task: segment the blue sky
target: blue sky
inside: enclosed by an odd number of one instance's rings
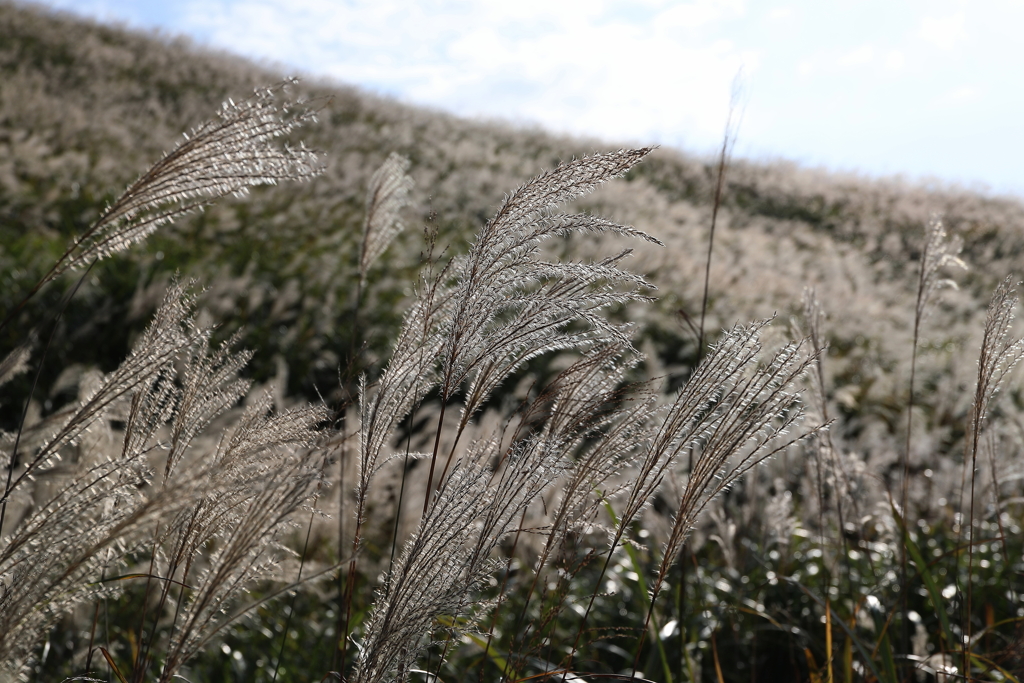
[[[262,60],[287,72],[322,76],[462,115],[499,119],[606,139],[611,143],[656,143],[707,154],[720,143],[736,76],[740,72],[742,117],[735,154],[754,159],[788,158],[802,164],[874,176],[894,175],[1024,196],[1024,51],[1015,46],[1024,22],[1024,0],[899,2],[895,0],[760,2],[740,0],[632,0],[628,2],[592,0],[49,0],[46,4],[104,20],[191,36],[196,42]]]

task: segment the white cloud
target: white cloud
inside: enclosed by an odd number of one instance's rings
[[[327,0],[238,0],[220,5],[191,1],[189,21],[213,43],[248,54],[255,54],[395,94],[412,101],[453,110],[458,113],[536,122],[551,128],[616,139],[707,146],[720,136],[728,106],[730,82],[741,66],[754,71],[758,63],[757,51],[741,48],[706,28],[742,16],[746,8],[739,0],[707,0],[636,9],[633,4],[576,0],[522,0],[518,2],[435,0],[412,4],[393,0],[334,2]]]
[[[840,64],[844,66],[853,66],[865,64],[873,60],[874,54],[874,49],[872,45],[864,45],[844,55],[840,60]]]
[[[919,33],[924,40],[944,50],[951,49],[968,37],[965,26],[966,20],[963,11],[943,17],[925,17],[922,21]]]
[[[996,186],[1022,188],[1017,160],[1024,156],[1024,137],[1004,135],[1016,125],[1017,105],[1011,84],[1024,67],[1024,53],[1015,48],[1017,27],[1024,25],[1024,2],[999,0],[968,6],[965,0],[933,0],[908,3],[874,0],[824,5],[813,0],[545,0],[42,0],[75,12],[194,37],[197,42],[285,65],[284,69],[321,75],[459,114],[503,118],[619,142],[658,142],[706,152],[718,146],[727,113],[732,79],[743,65],[751,87],[739,145],[757,154],[790,156],[814,163],[873,171],[943,174],[953,178],[978,177]],[[946,144],[939,155],[933,140],[950,140],[952,130],[965,141],[958,150]]]
[[[886,54],[885,61],[885,66],[887,70],[894,71],[898,71],[903,69],[906,63],[904,54],[898,50],[891,50]]]
[[[937,104],[946,106],[963,104],[978,100],[982,94],[979,88],[972,86],[960,86],[951,89],[943,93],[937,100]]]
[[[694,2],[675,4],[657,15],[654,20],[653,25],[659,29],[669,28],[695,29],[725,19],[740,17],[745,12],[744,3],[740,0],[698,0]]]

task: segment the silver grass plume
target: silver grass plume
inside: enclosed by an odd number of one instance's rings
[[[106,376],[98,388],[84,400],[53,430],[53,434],[28,460],[6,489],[4,500],[39,468],[47,466],[57,457],[60,449],[75,442],[89,427],[117,402],[132,398],[140,387],[150,387],[159,375],[168,372],[180,352],[200,339],[203,333],[188,321],[193,299],[186,292],[188,286],[177,281],[169,289],[151,324],[141,336],[128,356],[115,371]],[[17,464],[17,454],[11,454],[7,466],[12,460]]]
[[[20,674],[30,664],[34,648],[55,620],[82,602],[118,592],[118,584],[101,581],[141,551],[166,564],[158,611],[175,601],[172,646],[160,674],[167,680],[226,620],[218,617],[235,597],[273,564],[277,535],[289,517],[312,493],[316,472],[307,462],[315,425],[327,416],[323,407],[309,407],[271,416],[269,396],[255,403],[210,460],[190,444],[245,393],[249,384],[236,376],[250,356],[230,351],[230,343],[210,353],[211,330],[195,325],[190,286],[176,281],[127,359],[71,405],[44,420],[22,444],[25,463],[5,437],[0,445],[0,463],[9,471],[0,509],[0,677]],[[162,225],[228,194],[244,194],[250,186],[311,177],[321,171],[313,151],[274,146],[275,139],[316,117],[308,109],[288,117],[288,105],[279,108],[274,100],[289,82],[259,90],[248,101],[223,103],[217,119],[199,126],[135,182],[70,247],[27,297],[60,274],[129,247]],[[108,420],[126,417],[120,451],[86,452],[88,431],[109,431]],[[28,343],[0,362],[0,382],[7,381],[26,364]],[[152,661],[149,642],[136,655],[132,677],[144,679]],[[209,540],[218,545],[198,577],[191,576],[198,553],[207,553]],[[159,486],[153,460],[162,449],[167,453]],[[170,586],[195,585],[190,595],[169,596]],[[42,479],[53,483],[26,494],[26,483]],[[8,504],[21,505],[17,515],[4,525]],[[161,444],[156,434],[169,422],[169,441]],[[182,582],[172,583],[179,569]]]
[[[596,348],[561,373],[526,412],[522,421],[528,423],[537,411],[548,415],[535,438],[560,440],[569,462],[560,478],[548,489],[557,499],[542,506],[552,511],[547,515],[547,538],[533,566],[534,576],[525,601],[531,600],[544,576],[547,563],[562,547],[571,534],[583,535],[590,532],[599,509],[619,492],[628,469],[643,451],[643,446],[649,439],[656,397],[648,383],[633,387],[625,384],[627,374],[636,364],[638,358],[619,345],[611,344]],[[525,623],[526,603],[514,627],[514,642],[526,643],[535,624]],[[519,670],[527,657],[520,649],[520,654],[508,661],[513,670]],[[559,611],[565,605],[559,602],[552,608]],[[505,597],[501,593],[496,611]]]
[[[0,661],[5,672],[16,673],[30,661],[32,651],[56,619],[83,602],[119,592],[120,583],[101,583],[139,551],[153,557],[150,575],[166,577],[156,594],[160,605],[175,605],[175,629],[160,680],[167,680],[224,622],[222,613],[253,580],[265,576],[278,554],[276,539],[290,516],[312,493],[317,475],[307,448],[315,437],[314,426],[328,414],[323,407],[310,406],[272,415],[272,398],[266,394],[245,412],[211,458],[205,446],[191,447],[197,437],[208,433],[212,419],[236,402],[249,384],[236,377],[249,354],[232,352],[227,345],[209,350],[210,330],[196,326],[192,314],[194,299],[185,283],[174,282],[154,319],[125,361],[52,428],[8,491],[13,498],[26,481],[58,473],[63,482],[51,496],[25,511],[0,539]],[[125,414],[124,438],[120,448],[96,459],[70,458],[81,435]],[[150,643],[139,652],[135,672],[143,672],[151,665]],[[156,453],[166,454],[161,477],[153,466]],[[158,429],[167,424],[166,441],[157,440]]]
[[[359,263],[360,285],[364,287],[370,266],[385,251],[392,241],[404,228],[400,218],[400,212],[408,202],[408,195],[415,182],[406,174],[410,164],[408,159],[393,152],[369,180],[366,213],[364,221]]]
[[[583,196],[600,184],[621,175],[649,154],[649,148],[588,156],[564,164],[533,179],[508,196],[493,218],[483,227],[469,253],[454,264],[453,314],[444,324],[441,376],[441,395],[449,398],[466,379],[474,379],[468,392],[470,412],[512,371],[531,357],[550,351],[584,346],[601,341],[612,341],[631,346],[624,329],[611,324],[596,312],[608,305],[646,299],[639,290],[654,287],[638,276],[616,267],[630,252],[626,251],[595,264],[538,262],[534,257],[544,239],[576,233],[615,233],[661,243],[641,231],[586,214],[552,214],[552,208]],[[562,330],[572,321],[588,323],[591,333],[567,333]],[[630,287],[627,291],[616,290],[616,284]]]
[[[640,231],[589,215],[552,213],[555,206],[577,198],[626,171],[650,152],[643,149],[594,155],[566,163],[535,178],[512,193],[482,230],[466,255],[452,259],[433,277],[424,279],[394,347],[393,356],[374,390],[360,390],[360,449],[355,551],[372,479],[396,424],[431,390],[438,387],[442,404],[420,530],[407,546],[378,602],[360,650],[357,679],[370,682],[405,673],[436,615],[458,612],[471,602],[472,589],[488,566],[487,555],[515,518],[543,488],[541,480],[531,478],[541,471],[566,470],[567,452],[579,443],[580,415],[537,436],[516,441],[512,455],[501,460],[498,485],[481,488],[489,477],[479,458],[499,447],[496,440],[470,448],[477,460],[458,460],[449,474],[454,447],[438,480],[438,494],[431,500],[441,421],[448,401],[467,383],[458,435],[493,390],[523,363],[538,355],[562,349],[593,350],[610,344],[632,353],[626,328],[611,324],[599,313],[606,306],[644,300],[649,283],[617,266],[629,251],[595,263],[543,262],[536,257],[543,240],[578,233],[611,233],[658,242]],[[572,323],[585,323],[582,331],[567,331]]]
[[[655,602],[689,535],[702,513],[713,500],[754,466],[827,427],[823,425],[791,435],[790,431],[802,421],[804,413],[799,397],[799,387],[804,374],[821,350],[814,348],[806,353],[807,339],[789,343],[767,360],[762,358],[761,331],[771,320],[744,326],[736,326],[713,349],[688,382],[713,383],[714,395],[709,402],[699,400],[691,404],[702,412],[691,425],[682,441],[675,441],[692,454],[692,462],[674,516],[672,529],[663,549],[659,570],[651,587],[651,599],[640,638],[641,646],[649,628]],[[634,671],[640,661],[638,645]],[[675,445],[667,453],[679,452]],[[705,375],[705,363],[712,372]]]
[[[0,561],[0,673],[16,673],[30,662],[32,653],[58,619],[81,603],[116,593],[114,585],[98,583],[104,574],[121,565],[124,552],[137,550],[146,535],[144,531],[162,512],[174,510],[175,498],[188,493],[179,489],[157,499],[141,500],[136,490],[146,475],[145,465],[139,457],[128,461],[104,462],[77,473],[70,483],[57,490],[53,497],[20,522],[15,530],[3,538]]]
[[[642,292],[655,288],[645,280],[617,265],[631,253],[629,249],[595,263],[539,261],[536,257],[543,241],[574,234],[611,233],[662,243],[639,230],[586,214],[553,213],[554,207],[587,194],[600,184],[623,174],[650,152],[647,148],[592,155],[565,163],[526,183],[507,197],[493,218],[482,228],[468,254],[453,261],[451,271],[454,282],[450,290],[451,312],[440,324],[441,343],[439,381],[442,410],[463,385],[467,383],[456,442],[474,414],[500,384],[527,361],[542,354],[571,349],[586,350],[600,344],[615,343],[632,350],[628,325],[613,325],[602,313],[609,306],[651,300]],[[438,443],[436,439],[428,482],[428,502],[432,485]],[[442,487],[451,457],[450,453],[436,483]],[[586,325],[581,331],[569,328],[578,322]]]
[[[441,345],[437,321],[449,308],[450,302],[438,296],[436,282],[426,284],[406,314],[402,328],[394,344],[392,355],[377,386],[370,390],[362,378],[359,393],[360,415],[358,477],[356,492],[357,527],[362,524],[372,480],[382,464],[381,453],[392,437],[395,428],[437,383],[436,361]]]
[[[360,480],[357,489],[357,510],[379,465],[380,453],[399,421],[434,387],[440,386],[442,406],[450,400],[467,379],[471,380],[463,407],[459,433],[489,394],[511,373],[532,357],[559,349],[582,348],[612,342],[631,348],[625,329],[612,325],[598,313],[608,305],[648,299],[640,291],[653,287],[639,277],[616,266],[629,252],[595,263],[548,263],[534,259],[542,240],[577,232],[592,233],[609,232],[658,242],[640,231],[585,214],[552,214],[551,207],[578,198],[608,180],[621,175],[650,152],[644,149],[593,155],[566,163],[533,179],[507,197],[494,217],[483,227],[467,255],[450,260],[433,278],[424,279],[406,319],[387,367],[373,392],[361,391]],[[588,323],[589,331],[565,332],[565,327],[576,321]]]
[[[251,360],[252,352],[233,352],[232,347],[239,341],[237,334],[225,343],[212,356],[208,351],[210,329],[203,331],[203,344],[194,344],[187,351],[187,355],[183,362],[182,385],[171,427],[170,442],[164,473],[165,477],[169,477],[194,438],[208,427],[212,420],[231,407],[246,394],[251,384],[248,380],[239,379],[236,374]]]
[[[975,396],[972,404],[968,434],[973,435],[968,454],[973,457],[978,447],[978,438],[990,411],[991,403],[1007,375],[1024,356],[1024,339],[1013,336],[1012,329],[1018,297],[1014,293],[1014,284],[1008,276],[996,289],[989,304],[978,366],[978,373]]]
[[[735,328],[714,349],[708,359],[713,366],[719,360],[714,356],[726,356],[738,352],[745,361],[719,378],[718,391],[712,402],[704,405],[709,414],[699,419],[699,429],[692,431],[685,448],[693,451],[693,466],[686,479],[673,522],[673,528],[663,553],[662,568],[653,589],[657,592],[699,516],[711,501],[753,467],[790,446],[824,429],[824,425],[790,434],[805,416],[799,393],[800,381],[820,350],[813,348],[808,351],[806,339],[789,343],[769,358],[762,358],[759,334],[766,322]]]
[[[414,536],[406,544],[389,580],[381,587],[369,620],[352,681],[362,683],[405,679],[417,657],[430,642],[429,636],[439,616],[451,616],[453,625],[460,618],[467,616],[476,592],[494,569],[490,557],[524,510],[564,470],[563,445],[556,439],[526,438],[501,459],[497,472],[488,465],[502,454],[499,437],[474,443],[467,456],[456,461],[445,489],[435,499]]]
[[[654,432],[643,456],[620,518],[622,527],[628,526],[646,505],[683,453],[705,451],[708,457],[695,458],[695,470],[701,459],[706,460],[695,480],[695,472],[689,475],[694,482],[701,480],[708,470],[714,472],[725,465],[732,452],[723,447],[730,442],[742,447],[743,441],[725,439],[726,433],[718,430],[728,427],[753,436],[762,426],[758,420],[775,418],[775,414],[747,413],[758,404],[759,394],[774,377],[797,377],[807,362],[796,362],[801,345],[788,346],[765,368],[760,367],[763,362],[760,333],[771,321],[767,320],[746,326],[738,325],[728,331],[701,362],[671,404],[663,408]]]
[[[1007,277],[997,288],[993,295],[988,308],[978,366],[976,390],[969,415],[965,454],[965,468],[970,462],[970,501],[967,519],[968,577],[973,573],[975,496],[975,489],[978,454],[981,449],[981,436],[995,396],[1006,377],[1024,356],[1024,338],[1014,337],[1012,331],[1015,309],[1018,301],[1011,278]],[[972,624],[968,618],[963,648],[964,670],[969,671],[972,642]],[[974,581],[968,580],[966,590],[966,613],[971,614]]]
[[[0,385],[5,384],[19,374],[26,371],[29,367],[28,361],[31,356],[32,342],[25,342],[6,355],[0,363]]]
[[[314,427],[330,415],[323,406],[304,406],[273,416],[273,397],[267,392],[247,410],[230,437],[224,440],[206,473],[210,483],[192,507],[180,513],[170,545],[168,577],[182,570],[181,580],[191,587],[178,593],[175,609],[180,612],[159,681],[170,681],[184,663],[197,654],[221,627],[228,623],[223,614],[256,579],[265,578],[275,568],[280,548],[277,539],[289,526],[292,517],[313,494],[319,474],[311,447],[315,440]],[[199,552],[211,543],[216,549],[205,558],[203,570],[189,577]]]
[[[682,454],[693,454],[693,467],[689,473],[674,517],[672,530],[663,552],[663,561],[652,589],[654,598],[698,518],[711,501],[753,467],[820,428],[788,437],[788,432],[800,422],[804,414],[798,400],[798,384],[813,357],[805,352],[806,340],[788,344],[770,358],[764,358],[760,335],[771,319],[730,329],[703,359],[673,401],[655,414],[634,471],[605,562],[606,571],[613,550],[618,546],[630,526],[653,497],[668,474],[676,469]],[[577,646],[597,593],[595,589],[577,634]],[[570,659],[576,654],[574,645]]]
[[[594,489],[621,472],[631,460],[649,417],[653,397],[643,394],[631,404],[620,386],[636,360],[620,346],[610,344],[592,351],[561,373],[524,413],[523,424],[535,424],[536,429],[517,429],[508,448],[500,436],[472,444],[469,454],[456,461],[451,476],[423,518],[417,534],[407,544],[387,583],[381,589],[363,642],[355,681],[404,680],[417,656],[430,641],[428,635],[440,616],[447,616],[462,629],[470,627],[479,584],[496,569],[489,557],[531,504],[537,503],[545,492],[560,489],[561,501],[551,523],[546,546],[547,555],[570,532],[589,520],[595,507]],[[538,561],[536,578],[545,562]]]
[[[363,509],[371,478],[379,468],[376,458],[394,426],[429,389],[433,382],[427,380],[430,349],[428,338],[431,332],[431,292],[436,290],[436,286],[426,288],[428,296],[419,298],[406,314],[402,331],[394,346],[395,350],[373,402],[366,401],[365,388],[361,384],[359,393],[362,423],[368,430],[361,431],[360,483],[357,489],[357,510]],[[392,240],[404,228],[398,215],[406,203],[414,181],[406,175],[410,161],[393,152],[370,179],[359,264],[360,277],[353,316],[357,315],[362,291],[370,266],[387,248]]]
[[[627,373],[636,365],[637,358],[622,347],[613,344],[596,349],[562,373],[553,383],[554,398],[539,438],[547,438],[547,434],[561,434],[572,460],[562,479],[558,504],[551,515],[549,538],[537,562],[538,574],[552,552],[571,531],[585,531],[599,507],[618,492],[622,475],[634,464],[650,437],[650,426],[655,415],[656,397],[647,385],[624,388]]]
[[[109,586],[96,583],[104,570],[114,566],[146,536],[144,531],[155,516],[170,512],[188,498],[189,485],[166,487],[163,494],[146,498],[139,487],[151,479],[151,469],[145,456],[152,444],[126,434],[125,445],[120,454],[91,465],[80,460],[66,481],[49,499],[39,501],[20,519],[14,519],[0,538],[0,591],[4,595],[0,618],[0,659],[14,673],[26,662],[32,650],[53,622],[79,603],[113,591]],[[3,509],[27,480],[46,474],[78,436],[100,423],[119,404],[130,402],[136,415],[129,419],[128,429],[154,430],[153,423],[168,419],[175,399],[173,362],[177,355],[197,338],[188,325],[189,302],[182,284],[174,283],[154,319],[120,367],[108,375],[93,395],[84,397],[51,432],[8,487]],[[11,466],[12,453],[3,453],[6,466]],[[153,400],[139,397],[147,393]]]
[[[314,111],[304,110],[289,117],[289,105],[277,105],[278,93],[296,81],[290,80],[273,87],[257,89],[252,97],[236,103],[230,99],[222,104],[217,119],[205,122],[184,136],[182,141],[127,188],[86,232],[76,239],[40,285],[67,271],[126,249],[150,235],[160,226],[228,195],[242,195],[253,186],[310,178],[322,172],[316,153],[304,147],[276,146],[276,139],[315,119]]]
[[[959,256],[962,248],[962,240],[959,236],[949,237],[943,223],[939,217],[935,216],[929,222],[919,275],[919,283],[915,311],[915,328],[927,317],[928,305],[936,291],[943,288],[957,289],[956,281],[941,277],[942,268],[954,267],[966,270],[967,266]]]
[[[957,287],[954,281],[940,277],[940,271],[946,266],[967,267],[958,256],[963,245],[959,237],[949,239],[944,226],[938,216],[933,216],[928,225],[924,249],[921,256],[913,325],[910,372],[909,376],[905,442],[900,457],[902,467],[899,503],[899,512],[905,523],[909,523],[908,507],[909,497],[910,463],[912,446],[918,347],[922,324],[929,312],[929,303],[936,290],[943,287]],[[909,641],[909,611],[906,593],[901,593],[902,621],[902,640],[905,650]],[[900,582],[906,585],[908,566],[906,543],[900,543]]]
[[[824,504],[826,487],[831,487],[835,494],[835,506],[841,529],[844,521],[844,510],[848,508],[859,518],[860,502],[852,493],[855,484],[843,460],[843,455],[835,444],[830,430],[822,430],[815,437],[816,485],[818,496],[819,533],[825,535]],[[802,322],[807,328],[806,335],[813,349],[819,350],[813,357],[811,370],[808,374],[809,399],[808,404],[814,413],[809,417],[820,424],[827,424],[831,422],[828,406],[823,359],[827,348],[822,327],[825,314],[814,288],[805,288],[803,295],[803,311]],[[794,334],[798,337],[802,336],[800,325],[794,321]]]

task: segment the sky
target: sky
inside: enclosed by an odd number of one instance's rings
[[[696,154],[712,154],[720,145],[730,111],[738,125],[734,155],[760,161],[787,159],[806,166],[878,177],[898,175],[910,180],[1024,197],[1024,51],[1016,47],[1024,20],[1024,0],[929,0],[873,0],[766,2],[747,0],[168,0],[48,0],[42,3],[94,18],[191,38],[198,44],[254,58],[289,74],[325,77],[404,101],[466,116],[500,120],[603,139],[610,144],[661,144]]]

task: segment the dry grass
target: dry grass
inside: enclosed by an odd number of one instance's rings
[[[464,122],[325,86],[294,88],[300,98],[334,93],[319,121],[282,117],[273,92],[223,108],[221,118],[177,146],[173,136],[267,75],[241,62],[10,5],[0,5],[5,83],[0,169],[2,302],[4,505],[0,518],[0,654],[6,676],[117,670],[127,678],[320,678],[332,670],[365,682],[432,675],[463,680],[599,674],[658,678],[902,680],[918,669],[958,668],[982,677],[1018,679],[1022,403],[1007,374],[1020,356],[1011,286],[1000,283],[1024,253],[1022,206],[1015,201],[739,162],[722,182],[713,165],[668,151],[585,152],[588,143]],[[183,214],[250,184],[308,177],[322,170],[315,182],[223,201],[199,214]],[[722,330],[700,364],[700,335],[686,328],[706,301],[706,330]],[[327,163],[273,141],[295,124]],[[967,274],[950,272],[958,250],[931,214],[962,241]],[[168,276],[176,267],[209,283],[203,292]],[[681,546],[690,539],[692,569],[677,571]],[[285,631],[257,647],[261,627]],[[245,167],[260,160],[276,163],[273,173]],[[426,245],[408,229],[424,218]],[[135,172],[171,150],[133,185]],[[322,393],[333,410],[305,405]],[[934,297],[946,277],[961,286]],[[706,258],[714,213],[714,260]],[[232,177],[210,185],[210,168]],[[518,184],[493,213],[486,207]],[[74,263],[85,276],[58,275]]]

